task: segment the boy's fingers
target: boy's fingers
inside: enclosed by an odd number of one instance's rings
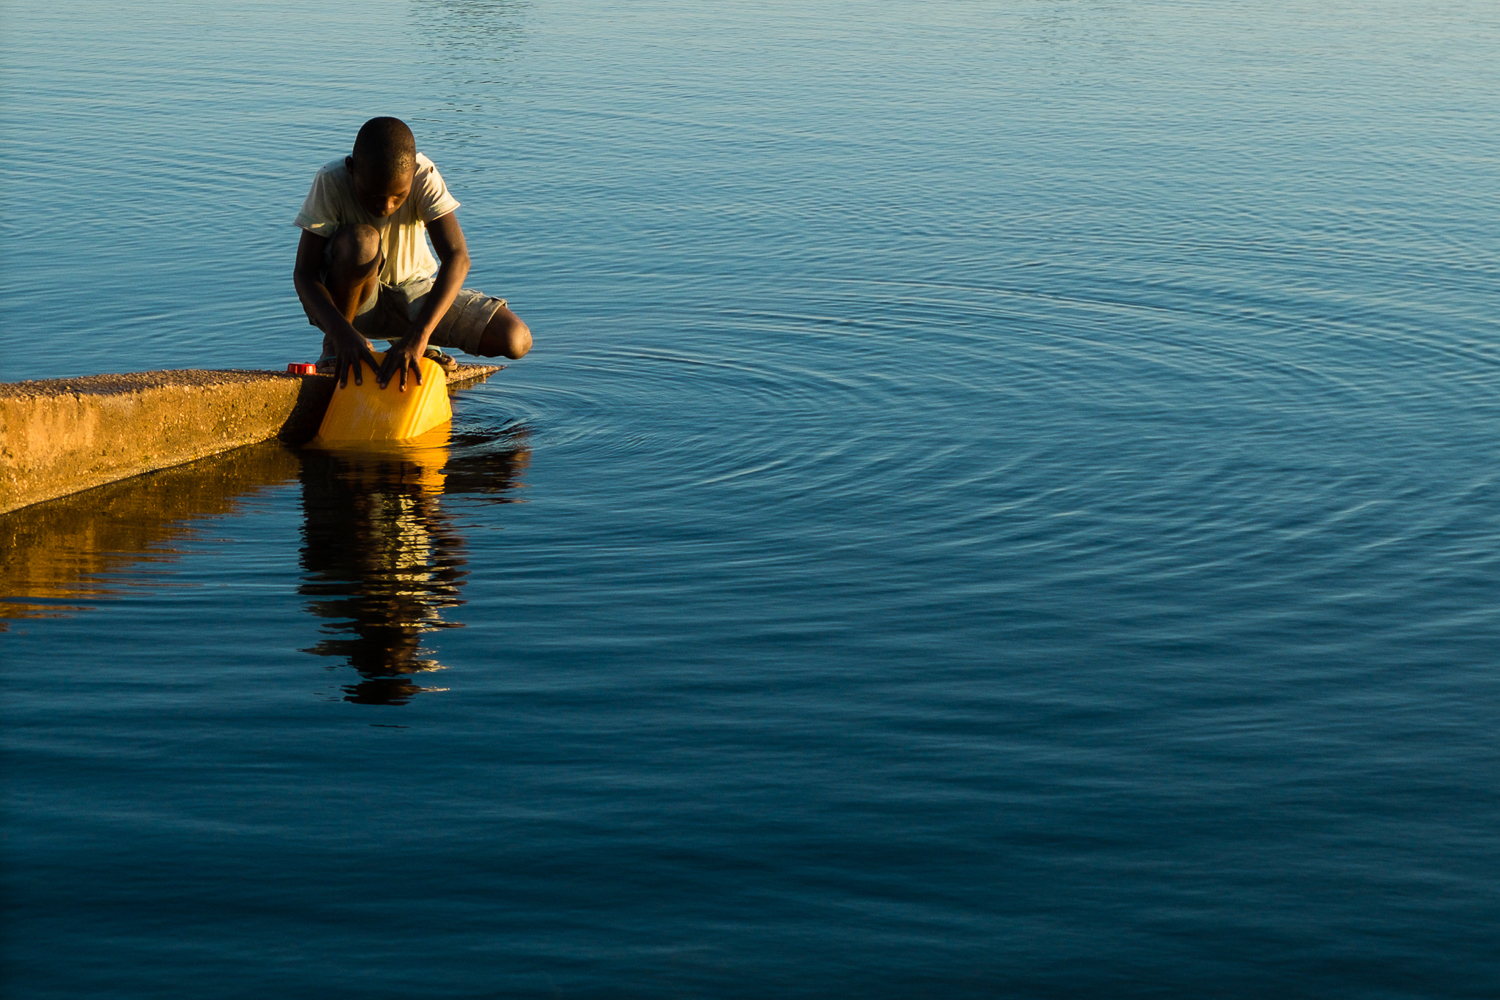
[[[377,364],[372,352],[367,346],[361,348],[361,357],[364,362],[368,363],[380,387],[384,388],[389,379],[386,369],[389,366],[385,363]],[[387,362],[390,357],[387,355]]]

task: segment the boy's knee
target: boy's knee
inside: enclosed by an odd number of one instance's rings
[[[365,223],[340,227],[329,241],[329,262],[336,267],[363,267],[373,262],[380,253],[381,241],[379,231]]]
[[[490,320],[481,339],[481,353],[485,356],[501,356],[511,359],[520,359],[532,348],[532,336],[528,326],[517,316],[506,307],[502,307]]]

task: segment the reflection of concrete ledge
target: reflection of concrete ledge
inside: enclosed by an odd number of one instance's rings
[[[274,372],[180,370],[0,384],[0,513],[132,476],[199,459],[232,448],[277,437],[299,444],[313,437],[334,387],[331,376],[300,376]],[[465,365],[448,377],[451,385],[498,371],[494,366]]]

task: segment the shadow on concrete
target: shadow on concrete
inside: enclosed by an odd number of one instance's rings
[[[285,443],[296,446],[304,445],[315,437],[333,394],[335,379],[330,376],[303,376],[296,401],[278,433],[278,438]]]

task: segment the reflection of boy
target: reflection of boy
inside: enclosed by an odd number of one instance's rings
[[[458,206],[431,160],[417,152],[411,130],[399,119],[384,117],[369,120],[358,132],[352,154],[321,167],[295,223],[301,230],[293,282],[311,323],[325,332],[320,371],[331,365],[342,384],[352,369],[356,383],[362,383],[362,360],[371,367],[382,389],[397,375],[404,392],[408,368],[422,382],[417,361],[433,347],[453,347],[475,356],[521,358],[533,344],[529,328],[500,299],[461,286],[471,264],[465,240],[454,211]],[[393,341],[382,363],[376,366],[367,337]],[[429,234],[437,254],[436,262],[426,243]]]

